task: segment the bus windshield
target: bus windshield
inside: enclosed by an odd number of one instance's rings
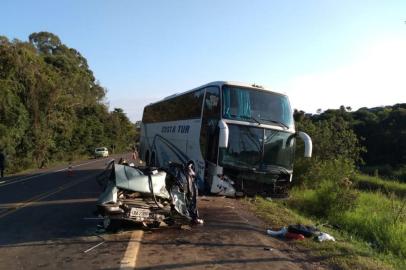
[[[229,119],[262,123],[267,124],[278,124],[287,128],[293,127],[294,122],[293,119],[293,114],[288,99],[285,95],[265,91],[226,85],[223,88],[223,117]]]
[[[288,132],[249,126],[228,124],[230,133],[229,138],[229,144],[227,148],[220,149],[220,165],[259,170],[267,170],[267,168],[274,166],[282,167],[288,170],[293,170],[293,164],[295,142],[294,134]]]

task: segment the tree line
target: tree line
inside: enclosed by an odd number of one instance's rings
[[[48,32],[39,32],[30,34],[28,41],[10,40],[6,37],[0,35],[0,147],[7,156],[7,168],[9,172],[13,172],[34,166],[41,167],[52,161],[68,160],[80,156],[91,155],[96,147],[101,146],[113,147],[117,151],[123,151],[130,147],[135,141],[135,126],[130,121],[122,109],[116,108],[110,113],[105,99],[106,91],[97,81],[86,60],[78,51],[62,43],[58,36]]]
[[[341,106],[339,109],[331,109],[315,114],[307,114],[302,111],[295,110],[294,115],[299,130],[307,131],[313,137],[315,159],[311,161],[298,160],[299,166],[308,166],[309,163],[316,167],[315,163],[319,165],[331,161],[337,162],[337,160],[345,161],[353,166],[353,168],[369,174],[379,175],[406,181],[406,104],[394,104],[396,105],[371,108],[361,108],[353,112],[350,107]]]

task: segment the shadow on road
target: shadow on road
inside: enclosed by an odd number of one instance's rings
[[[104,171],[101,169],[92,169],[88,170],[76,169],[71,176],[65,171],[53,173],[35,178],[28,181],[0,187],[0,248],[21,245],[31,245],[35,246],[42,243],[63,241],[96,235],[97,224],[101,220],[95,219],[96,201],[101,191],[96,181],[96,176]]]

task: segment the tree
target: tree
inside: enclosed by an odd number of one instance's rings
[[[295,161],[295,180],[296,184],[305,184],[311,186],[317,186],[325,180],[330,180],[339,181],[341,178],[348,177],[354,172],[356,163],[361,161],[360,155],[364,150],[360,144],[356,135],[353,131],[349,122],[342,116],[345,111],[339,110],[328,110],[320,115],[311,115],[307,117],[297,118],[296,126],[298,130],[302,130],[306,132],[311,136],[313,143],[313,156],[310,160],[298,156]],[[303,146],[299,141],[298,150],[301,153]]]
[[[59,37],[48,32],[31,33],[28,43],[17,40],[9,41],[6,37],[0,36],[0,146],[5,147],[9,160],[14,165],[8,169],[14,171],[31,166],[35,163],[39,167],[46,165],[48,161],[68,159],[76,155],[92,154],[95,147],[111,144],[118,141],[121,149],[125,150],[125,146],[133,143],[134,127],[120,108],[110,113],[104,101],[106,90],[98,83],[89,67],[85,58],[78,51],[63,44]]]

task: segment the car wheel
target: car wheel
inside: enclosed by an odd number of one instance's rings
[[[106,216],[105,215],[103,222],[103,226],[106,231],[113,232],[117,232],[119,229],[121,225],[121,220],[115,219],[111,219],[110,217]]]

